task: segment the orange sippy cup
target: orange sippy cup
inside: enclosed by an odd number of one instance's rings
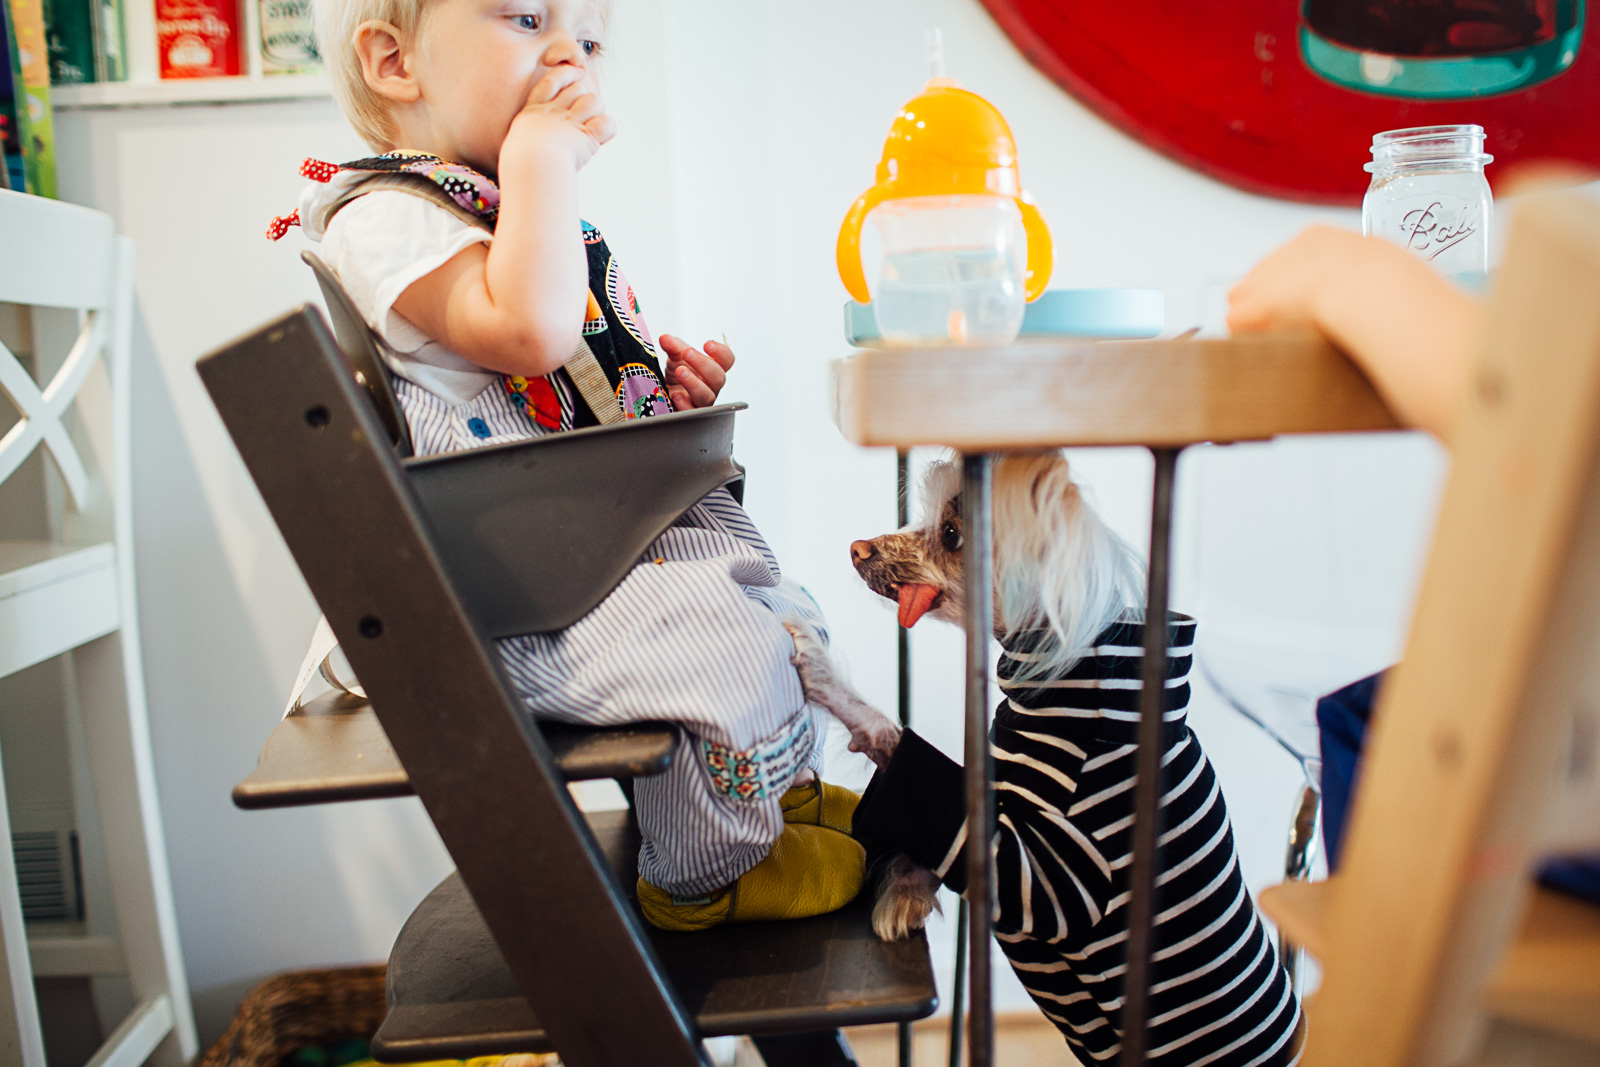
[[[1004,118],[992,104],[947,78],[936,77],[896,115],[876,171],[877,182],[849,209],[838,236],[836,254],[841,278],[854,300],[865,303],[870,295],[861,260],[860,231],[869,213],[883,240],[883,266],[871,295],[883,339],[889,344],[966,343],[1009,343],[1019,332],[1025,303],[1042,294],[1052,271],[1052,244],[1049,230],[1030,196],[1020,186],[1014,139]]]

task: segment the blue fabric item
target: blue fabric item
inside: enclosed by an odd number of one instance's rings
[[[1586,856],[1570,857],[1552,861],[1546,864],[1540,873],[1539,883],[1547,888],[1567,893],[1600,905],[1600,854]]]
[[[486,438],[492,435],[487,423],[481,418],[475,417],[468,420],[467,427],[477,438]]]
[[[1317,716],[1322,752],[1322,806],[1324,842],[1331,872],[1338,868],[1350,799],[1353,793],[1372,712],[1383,671],[1340,689],[1318,701]],[[1541,885],[1600,905],[1600,853],[1550,860],[1540,870],[1538,880]]]
[[[1322,791],[1323,834],[1330,870],[1336,869],[1341,852],[1344,827],[1378,687],[1384,675],[1379,673],[1357,681],[1319,700],[1316,713],[1320,737],[1322,758],[1321,786]]]

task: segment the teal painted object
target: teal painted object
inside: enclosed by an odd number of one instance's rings
[[[1578,0],[1575,12],[1575,23],[1550,39],[1530,48],[1496,54],[1469,56],[1395,57],[1364,52],[1327,40],[1305,25],[1300,28],[1301,51],[1310,69],[1335,84],[1361,92],[1399,98],[1453,100],[1490,96],[1527,88],[1558,75],[1573,65],[1584,31],[1584,4]]]
[[[1101,339],[1131,339],[1157,337],[1166,326],[1163,290],[1149,288],[1049,289],[1026,306],[1020,337],[1075,337]],[[847,342],[856,347],[877,347],[882,343],[872,305],[848,301],[843,308],[844,331]]]

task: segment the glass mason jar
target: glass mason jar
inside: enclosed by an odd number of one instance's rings
[[[1484,153],[1484,131],[1480,125],[1460,125],[1400,129],[1377,134],[1372,145],[1373,161],[1364,167],[1373,177],[1363,203],[1363,233],[1390,239],[1416,254],[1448,278],[1467,289],[1480,289],[1486,283],[1493,202],[1483,167],[1494,158]]]

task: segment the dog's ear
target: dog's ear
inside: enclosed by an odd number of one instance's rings
[[[1040,452],[1012,454],[1003,461],[1003,470],[997,477],[997,484],[1008,487],[1015,494],[1014,501],[1028,510],[1030,519],[1055,508],[1062,503],[1061,497],[1070,496],[1075,488],[1068,473],[1066,459],[1058,450]]]
[[[1050,472],[1049,464],[1042,464],[1035,471],[1029,495],[1035,511],[1040,510],[1044,503],[1040,496]]]
[[[941,460],[930,465],[925,474],[923,481],[920,525],[936,531],[947,515],[947,506],[960,494],[961,474],[959,466],[949,460]]]

